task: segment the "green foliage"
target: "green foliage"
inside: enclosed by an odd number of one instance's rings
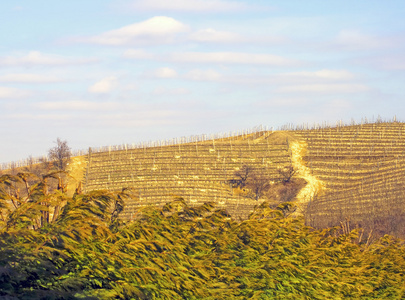
[[[337,227],[320,231],[305,226],[302,219],[289,217],[289,212],[294,210],[292,203],[285,203],[274,209],[267,203],[258,206],[248,219],[242,222],[235,222],[225,211],[216,209],[212,202],[193,208],[180,198],[168,203],[163,208],[145,207],[132,222],[124,223],[118,218],[129,192],[125,190],[119,193],[99,191],[67,197],[62,189],[47,194],[43,180],[29,187],[26,196],[17,195],[12,187],[18,179],[10,177],[1,177],[1,210],[2,222],[0,230],[0,297],[12,299],[268,299],[400,299],[405,296],[405,248],[401,241],[386,236],[372,245],[358,244],[358,232],[354,231],[344,234]],[[17,208],[13,206],[11,199],[18,203]],[[55,207],[60,207],[55,216]]]

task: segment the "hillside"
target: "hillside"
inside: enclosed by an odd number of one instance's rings
[[[394,233],[405,237],[404,224],[405,159],[405,124],[396,122],[390,123],[379,123],[340,127],[325,129],[297,131],[296,135],[307,144],[307,151],[303,158],[314,176],[325,183],[325,189],[309,203],[306,217],[309,225],[317,227],[323,227],[335,225],[346,219],[365,228],[372,228],[383,231],[380,233]]]
[[[307,224],[317,227],[331,226],[348,219],[354,224],[359,224],[365,227],[383,226],[386,231],[404,234],[399,227],[403,209],[402,199],[404,188],[404,169],[405,123],[391,122],[303,130],[265,131],[252,134],[214,140],[166,146],[140,148],[92,153],[88,157],[86,176],[83,182],[86,191],[101,189],[116,190],[123,188],[132,188],[135,192],[136,197],[128,203],[124,218],[131,219],[139,206],[151,204],[161,205],[178,197],[183,197],[190,205],[199,205],[208,201],[214,201],[220,207],[225,208],[235,217],[245,218],[262,199],[256,201],[230,186],[228,182],[243,165],[249,165],[266,173],[274,183],[280,180],[278,169],[292,164],[297,171],[295,177],[304,179],[306,184],[294,200],[299,206],[298,214],[306,211]],[[387,216],[394,216],[389,219],[392,224],[387,224]]]
[[[308,226],[322,228],[339,225],[343,222],[353,227],[360,226],[378,236],[387,233],[405,237],[405,205],[403,201],[405,186],[405,124],[398,122],[379,122],[358,125],[329,127],[325,126],[313,129],[262,131],[209,140],[181,140],[176,144],[133,147],[122,146],[117,150],[106,148],[99,150],[93,149],[86,155],[73,157],[68,168],[70,175],[68,190],[73,191],[80,181],[85,192],[103,189],[117,191],[125,188],[130,190],[132,197],[127,202],[122,217],[130,221],[135,217],[139,208],[150,204],[160,206],[177,198],[183,198],[189,206],[198,206],[206,202],[214,202],[218,208],[224,208],[236,219],[246,219],[256,206],[266,200],[273,205],[287,201],[295,202],[298,208],[293,215],[304,215]],[[267,181],[266,191],[255,195],[249,186],[235,186],[236,174],[244,170],[246,166],[262,176],[252,178]],[[291,182],[285,182],[280,170],[293,166],[295,173]]]
[[[93,153],[89,155],[86,180],[84,185],[86,191],[101,189],[117,190],[123,188],[132,188],[135,192],[136,197],[127,206],[124,216],[130,219],[138,206],[142,205],[153,204],[163,205],[177,197],[182,197],[192,205],[199,205],[211,200],[221,207],[226,208],[233,216],[245,218],[253,209],[257,202],[242,196],[229,185],[228,180],[234,178],[234,173],[244,165],[248,165],[261,170],[274,179],[278,178],[277,167],[289,165],[290,159],[288,141],[288,135],[270,132],[261,132],[248,135],[222,139],[168,146],[144,148],[107,152]]]
[[[381,234],[388,233],[403,237],[403,137],[404,123],[380,123],[322,129],[271,132],[265,131],[208,141],[200,141],[156,147],[144,147],[114,151],[89,151],[88,156],[77,156],[70,160],[68,174],[55,170],[52,161],[32,167],[33,173],[22,169],[0,176],[0,299],[223,299],[225,294],[228,299],[403,299],[405,294],[405,248],[403,240]],[[86,191],[69,191],[80,183]],[[49,172],[35,174],[39,167]],[[340,228],[323,228],[340,224]],[[351,230],[356,224],[363,228]],[[264,188],[259,194],[257,187]]]

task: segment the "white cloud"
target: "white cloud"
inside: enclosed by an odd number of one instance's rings
[[[188,31],[188,27],[182,23],[172,18],[164,16],[156,16],[145,21],[133,24],[114,30],[108,31],[96,36],[85,39],[85,41],[98,44],[110,45],[121,46],[119,45],[140,44],[168,43],[173,41],[176,34]]]
[[[328,108],[332,108],[336,111],[347,111],[353,108],[351,102],[346,99],[335,99],[330,101],[326,104],[330,107]]]
[[[254,103],[254,107],[255,106],[259,108],[280,107],[301,107],[306,106],[312,103],[314,98],[310,97],[282,97],[278,96],[273,96],[268,99]]]
[[[299,87],[303,89],[304,86],[311,86],[313,87],[318,84],[333,84],[346,83],[348,82],[353,83],[352,81],[358,79],[358,76],[346,70],[342,70],[322,69],[324,70],[312,71],[302,71],[283,73],[257,74],[245,73],[235,73],[222,76],[221,81],[232,83],[239,85],[257,85],[276,86],[280,88],[294,87]]]
[[[29,120],[48,121],[58,121],[56,122],[71,120],[74,116],[67,114],[42,114],[22,113],[17,113],[15,114],[10,114],[5,117],[8,119],[21,120],[25,121]]]
[[[301,78],[318,79],[339,80],[349,80],[354,78],[355,76],[354,74],[348,71],[344,70],[332,70],[324,69],[322,70],[316,71],[310,72],[312,71],[305,71],[295,72],[285,73],[281,75],[284,77]]]
[[[60,82],[61,80],[53,76],[48,76],[44,75],[34,74],[20,73],[22,74],[9,74],[1,76],[0,77],[0,82],[19,83],[49,83]]]
[[[18,56],[14,56],[0,57],[0,65],[12,66],[25,65],[23,66],[38,65],[46,65],[48,66],[57,65],[84,64],[96,62],[98,59],[88,58],[74,58],[66,57],[58,55],[50,54],[44,54],[38,51],[31,51],[26,55]]]
[[[378,68],[379,69],[387,70],[400,71],[405,70],[405,56],[403,53],[399,54],[393,54],[389,55],[385,52],[383,55],[367,57],[354,60],[355,63],[359,63],[363,65],[370,66],[374,66]]]
[[[30,95],[30,93],[29,92],[18,89],[6,87],[0,87],[0,99],[13,99],[26,97]]]
[[[219,73],[213,70],[207,70],[196,69],[189,71],[185,76],[186,80],[187,79],[198,81],[215,81],[221,79],[222,75]]]
[[[44,110],[64,110],[62,111],[71,110],[92,110],[96,111],[103,110],[108,110],[116,108],[117,104],[110,102],[101,103],[99,102],[95,102],[76,100],[70,101],[48,102],[41,102],[36,104],[36,108],[37,107]]]
[[[146,59],[150,60],[155,58],[155,55],[151,53],[149,53],[142,49],[128,49],[123,53],[123,57],[125,58],[138,59]]]
[[[155,55],[141,50],[131,49],[124,52],[123,57],[130,59],[150,59],[150,60],[186,63],[208,63],[231,64],[247,64],[283,66],[294,66],[303,65],[303,62],[296,60],[270,54],[264,54],[236,52],[180,52],[163,55]]]
[[[223,12],[244,11],[250,7],[244,3],[232,1],[214,0],[169,0],[138,0],[133,2],[132,7],[137,10],[160,11],[174,11],[197,12]]]
[[[171,88],[159,87],[152,91],[153,96],[154,95],[174,95],[174,96],[178,95],[182,95],[189,94],[190,92],[188,89],[184,88]]]
[[[191,63],[209,63],[232,64],[261,64],[265,65],[286,66],[295,65],[300,63],[297,61],[279,56],[275,55],[267,54],[243,53],[233,52],[212,52],[208,53],[200,52],[186,52],[184,53],[175,53],[170,55],[169,58],[170,60],[178,62]]]
[[[104,78],[91,86],[90,86],[88,90],[89,92],[99,94],[108,93],[113,90],[116,86],[117,85],[117,81],[116,77],[112,76]]]
[[[128,84],[123,87],[122,88],[123,91],[133,91],[138,90],[139,87],[138,84],[134,83],[130,83]]]
[[[136,111],[132,111],[128,113],[111,114],[101,115],[94,118],[94,121],[98,121],[104,125],[107,124],[108,126],[129,127],[147,127],[150,131],[150,127],[163,126],[177,124],[181,123],[182,115],[178,110],[172,109],[162,109],[156,108],[154,109],[141,109]]]
[[[167,67],[163,67],[158,69],[157,69],[152,72],[151,75],[152,77],[159,78],[176,78],[178,74],[177,73],[175,70]]]
[[[234,43],[247,41],[243,37],[237,34],[230,32],[222,31],[218,31],[214,29],[210,28],[206,29],[200,30],[191,34],[190,33],[189,39],[193,41],[202,42],[226,43]]]
[[[303,92],[316,93],[353,93],[369,91],[371,89],[365,85],[359,84],[305,84],[303,85],[294,85],[281,87],[276,89],[276,92],[285,93]]]
[[[335,39],[335,44],[348,50],[366,50],[384,48],[394,46],[395,42],[389,38],[385,37],[379,37],[368,35],[356,30],[341,30]]]

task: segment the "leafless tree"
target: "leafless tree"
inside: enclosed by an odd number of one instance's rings
[[[243,165],[242,168],[235,172],[234,174],[236,178],[237,179],[234,179],[230,180],[230,183],[234,185],[242,188],[246,186],[248,181],[249,177],[251,177],[254,171],[254,168],[251,166],[247,165]]]
[[[256,172],[252,172],[251,176],[248,178],[246,186],[252,191],[254,195],[256,200],[258,200],[263,196],[265,192],[269,190],[271,186],[270,178],[265,174],[262,172],[254,171]]]
[[[59,138],[57,138],[56,145],[56,146],[50,149],[49,150],[48,154],[49,158],[53,163],[54,165],[58,170],[65,171],[71,156],[71,150],[69,146],[68,145],[67,141],[63,141]]]
[[[278,169],[278,173],[280,174],[282,182],[286,183],[290,182],[292,178],[295,174],[296,172],[295,168],[291,165],[289,165]]]
[[[242,188],[246,188],[251,191],[251,196],[258,200],[263,196],[265,192],[269,190],[271,186],[271,182],[269,176],[262,171],[254,168],[254,167],[247,165],[243,165],[239,170],[234,173],[235,178],[228,181],[233,185]]]

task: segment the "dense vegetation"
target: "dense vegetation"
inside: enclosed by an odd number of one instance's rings
[[[289,217],[293,204],[285,203],[273,208],[264,202],[244,222],[236,222],[223,210],[217,210],[212,203],[190,208],[182,199],[176,199],[162,208],[144,207],[133,221],[124,223],[119,217],[126,197],[132,197],[129,189],[118,193],[97,190],[83,195],[79,188],[73,196],[68,196],[61,181],[53,192],[48,189],[48,182],[59,179],[58,172],[39,179],[28,173],[21,173],[16,176],[4,175],[0,178],[1,221],[0,226],[0,297],[8,299],[233,299],[401,299],[405,297],[405,247],[399,240],[386,236],[371,244],[356,231],[347,232],[337,228],[318,230],[305,226],[302,219]]]

